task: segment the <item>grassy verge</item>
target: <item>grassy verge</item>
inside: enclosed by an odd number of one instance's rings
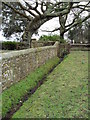
[[[14,114],[12,118],[88,118],[88,52],[73,51],[61,64],[60,64],[56,67],[52,73],[47,77],[47,81],[40,87],[38,89],[26,102],[25,101],[22,107]]]
[[[23,96],[29,92],[29,90],[36,86],[37,82],[41,80],[46,74],[48,74],[49,71],[60,61],[59,58],[54,58],[50,60],[49,60],[43,65],[39,68],[38,68],[24,79],[25,80],[22,80],[16,84],[15,84],[6,90],[2,93],[2,116],[5,117],[8,112],[9,112],[11,108],[18,104],[23,97]]]

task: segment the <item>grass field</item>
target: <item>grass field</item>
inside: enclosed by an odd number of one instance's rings
[[[60,59],[59,61],[59,58],[55,57],[56,58],[53,58],[47,61],[45,64],[41,66],[31,73],[24,79],[17,83],[13,85],[9,88],[4,91],[3,92],[1,96],[0,94],[0,99],[2,96],[2,117],[5,117],[9,111],[22,101],[23,97],[30,92],[31,89],[35,87],[40,80],[46,75],[47,75],[50,70],[59,63]]]
[[[26,102],[24,102],[23,106],[14,114],[12,118],[88,118],[88,52],[84,51],[74,51],[66,57],[64,61],[56,67],[54,71],[47,77],[47,81],[40,87],[38,89]]]

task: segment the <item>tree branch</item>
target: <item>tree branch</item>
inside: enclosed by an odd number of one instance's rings
[[[45,10],[43,9],[44,3],[44,2],[41,2],[41,10],[44,14]]]
[[[32,7],[29,3],[24,0],[24,1],[29,8],[29,9],[34,10],[40,17],[41,15],[41,13],[37,10],[38,4],[37,0],[35,3],[37,5],[34,7]]]
[[[59,28],[57,28],[51,31],[45,30],[40,30],[43,32],[52,32],[50,33],[60,30],[60,26]]]
[[[46,13],[45,16],[48,17],[57,17],[61,15],[64,15],[68,13],[68,10],[64,10],[60,12],[50,13]]]
[[[67,29],[64,31],[66,32],[72,28],[78,25],[79,24],[83,23],[85,21],[90,18],[90,13],[89,15],[79,22],[77,22],[72,25]]]
[[[74,23],[75,23],[75,19],[76,21],[78,15],[78,18],[80,14],[84,11],[85,11],[86,6],[90,3],[88,2],[85,6],[84,4],[84,8],[82,8],[82,9],[78,14],[77,16],[74,12],[72,13],[74,13],[76,17],[73,19],[72,23],[68,24],[70,25],[65,26],[66,28],[70,26]]]
[[[31,21],[30,17],[29,17],[22,13],[17,10],[7,3],[3,2],[2,1],[3,4],[10,8],[15,12],[20,15],[26,18],[30,21]]]
[[[37,12],[40,17],[41,15],[41,13],[36,9],[35,8],[36,14]]]
[[[37,3],[35,1],[36,5],[37,6],[33,7],[25,0],[23,0],[25,3],[29,8],[29,9],[34,10],[38,7]]]
[[[70,26],[75,22],[76,18],[77,17],[75,17],[72,22],[73,23],[68,24],[70,25],[65,26],[66,28]]]
[[[90,8],[90,6],[87,6],[90,4],[90,0],[86,5],[77,5],[72,7],[75,8],[83,7],[86,8],[84,7]]]
[[[90,18],[90,15],[87,16],[87,17],[84,18],[84,19],[81,21],[80,22],[77,22],[75,23],[73,25],[71,24],[66,27],[69,27],[69,28],[64,30],[64,33],[67,32],[69,30],[74,27],[77,26],[78,24],[83,23],[85,21]],[[60,27],[53,30],[52,31],[48,31],[48,30],[41,30],[42,32],[54,32],[60,30]],[[70,26],[70,27],[69,26]]]
[[[20,3],[18,3],[20,7],[24,10],[28,12],[33,16],[35,17],[37,16],[25,7],[19,2]]]

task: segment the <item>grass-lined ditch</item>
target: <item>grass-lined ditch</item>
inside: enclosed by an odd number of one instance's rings
[[[37,84],[41,79],[43,79],[44,76],[47,75],[50,70],[59,63],[60,59],[58,58],[54,58],[52,59],[47,61],[45,64],[38,68],[24,79],[25,80],[22,80],[19,82],[15,84],[9,88],[7,90],[3,91],[2,96],[2,114],[3,118],[12,111],[13,108],[16,109],[16,107],[18,104],[22,105],[23,99],[24,96],[25,98],[25,94],[27,98],[28,92],[29,94],[32,90]]]
[[[47,78],[45,83],[40,87],[38,89],[26,102],[25,101],[22,107],[14,114],[12,118],[87,118],[88,116],[88,52],[87,52],[75,51],[77,52],[72,52],[62,63],[57,66],[54,70]]]

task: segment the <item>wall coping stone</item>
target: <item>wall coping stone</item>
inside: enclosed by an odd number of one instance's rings
[[[6,59],[11,58],[17,56],[23,55],[34,52],[38,52],[44,50],[52,48],[50,49],[55,48],[57,47],[55,46],[46,46],[44,47],[33,48],[21,50],[8,52],[6,53],[2,53],[1,59],[5,59],[8,58]]]

